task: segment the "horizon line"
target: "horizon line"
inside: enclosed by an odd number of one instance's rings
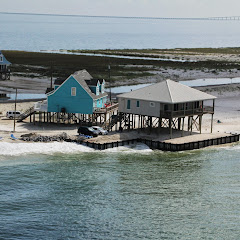
[[[150,17],[132,16],[120,16],[96,15],[72,14],[68,14],[42,13],[36,13],[26,12],[28,13],[20,12],[0,12],[0,14],[9,14],[28,15],[40,15],[57,16],[76,17],[86,17],[92,18],[90,17],[97,18],[118,18],[137,19],[169,19],[167,20],[173,19],[192,20],[207,20],[210,18],[208,17],[170,17]]]

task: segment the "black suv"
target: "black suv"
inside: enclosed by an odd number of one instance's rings
[[[97,137],[99,135],[100,131],[96,130],[95,131],[92,127],[82,126],[83,127],[79,127],[78,130],[78,134],[91,135],[89,136]]]

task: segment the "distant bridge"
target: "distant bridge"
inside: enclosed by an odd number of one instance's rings
[[[240,20],[240,16],[230,16],[228,17],[209,17],[208,20]]]
[[[216,17],[196,17],[189,18],[191,17],[186,18],[176,17],[146,17],[128,16],[110,16],[84,15],[70,15],[54,14],[50,14],[32,13],[26,13],[14,12],[16,13],[10,12],[0,12],[0,14],[10,14],[29,15],[40,15],[59,16],[68,16],[73,17],[92,18],[114,18],[133,19],[142,19],[168,20],[215,20],[219,21],[236,20],[240,21],[240,16],[234,16]]]
[[[211,20],[219,21],[236,20],[240,21],[240,16],[236,16],[218,17],[206,17],[194,18],[190,18],[172,17],[140,17],[116,16],[99,16],[81,15],[75,15],[73,16],[79,17],[96,18],[117,18],[134,19],[141,19],[164,20],[202,20],[206,21]]]

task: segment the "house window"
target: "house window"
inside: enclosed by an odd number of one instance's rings
[[[71,90],[71,96],[76,96],[76,87],[72,87]]]
[[[155,107],[155,103],[154,102],[150,102],[149,105],[151,107]]]
[[[184,110],[184,104],[179,104],[179,106],[180,110]]]
[[[141,102],[137,101],[136,105],[139,109],[140,105],[140,103]]]
[[[97,84],[96,91],[96,95],[99,95],[99,86]]]
[[[101,87],[101,92],[104,93],[104,82]]]
[[[127,100],[127,109],[130,109],[131,107],[131,101],[129,100]]]
[[[200,105],[199,102],[195,102],[194,105],[195,109],[199,108]]]
[[[178,106],[179,108],[178,104],[174,104],[174,111],[178,111]]]
[[[168,105],[165,104],[164,107],[164,111],[168,111]]]
[[[0,56],[0,62],[3,62],[3,58],[4,57]]]

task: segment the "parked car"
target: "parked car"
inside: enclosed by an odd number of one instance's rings
[[[104,128],[102,128],[98,126],[95,126],[91,127],[95,130],[98,130],[100,132],[99,135],[107,135],[108,133],[108,131],[103,129]]]
[[[7,111],[6,116],[6,117],[10,119],[14,119],[14,117],[18,118],[22,113],[19,111],[14,112],[16,111]]]
[[[97,137],[100,133],[100,131],[96,130],[95,131],[92,127],[82,126],[83,127],[79,127],[78,130],[78,134],[91,135],[89,136]]]

